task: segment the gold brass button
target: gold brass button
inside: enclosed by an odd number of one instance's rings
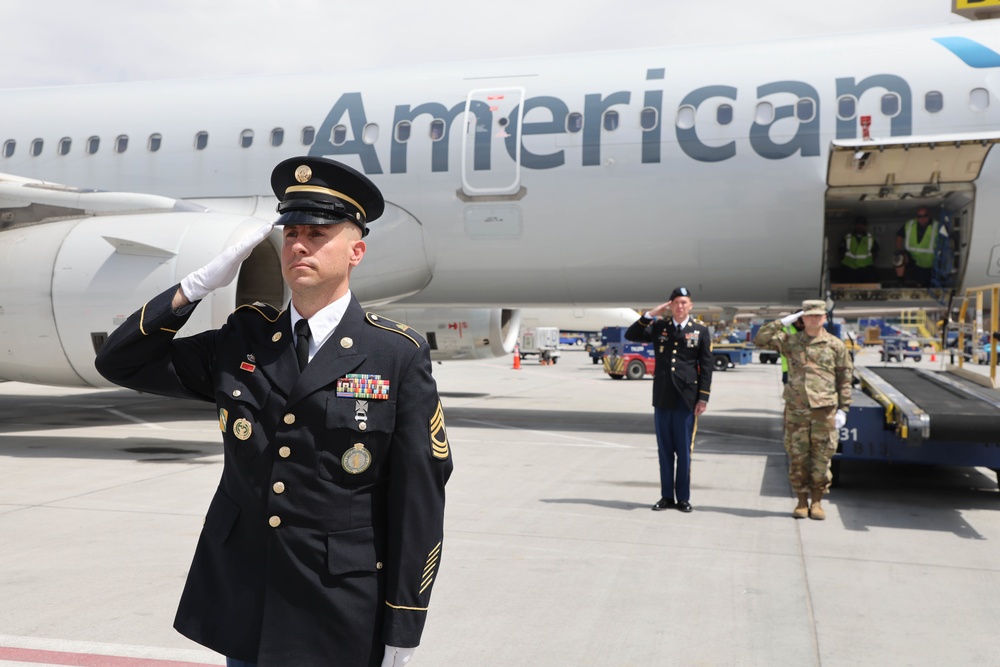
[[[290,425],[294,424],[296,419],[295,414],[289,413],[284,415],[283,420],[285,424]]]
[[[363,431],[366,430],[367,426],[366,422],[360,422],[358,425],[359,430]]]
[[[379,319],[378,315],[372,314],[371,317],[372,321],[378,321]]]
[[[379,561],[379,562],[376,563],[376,568],[377,570],[381,570],[383,567],[383,563]]]
[[[232,392],[232,394],[234,397],[238,397],[241,395],[241,391],[237,389]]]
[[[280,526],[281,521],[280,516],[274,515],[269,518],[268,523],[272,528],[276,528]]]
[[[343,337],[340,342],[341,346],[346,349],[352,348],[354,342],[353,342],[352,338],[348,337]]]
[[[272,342],[277,342],[281,339],[282,335],[281,332],[276,332],[272,337]]]
[[[280,494],[284,492],[285,487],[284,482],[278,481],[273,484],[273,489],[276,494]]]
[[[280,457],[284,458],[288,458],[291,452],[290,448],[286,446],[281,446],[278,451]]]

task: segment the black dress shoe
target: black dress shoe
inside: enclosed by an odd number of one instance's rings
[[[677,503],[677,508],[681,511],[686,513],[690,513],[693,509],[691,505],[688,501],[681,501]]]
[[[651,509],[655,511],[659,511],[667,509],[671,509],[677,506],[677,503],[672,499],[667,499],[661,498],[657,503],[653,505]]]

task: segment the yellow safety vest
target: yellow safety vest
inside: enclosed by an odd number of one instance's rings
[[[934,258],[936,223],[931,222],[924,233],[922,240],[918,241],[918,224],[916,220],[911,220],[906,223],[905,230],[905,248],[909,253],[918,267],[926,269],[933,267]]]
[[[859,239],[852,233],[845,235],[845,242],[846,252],[843,261],[843,266],[849,268],[855,269],[873,265],[874,261],[872,253],[874,242],[873,236],[869,233],[866,234]]]

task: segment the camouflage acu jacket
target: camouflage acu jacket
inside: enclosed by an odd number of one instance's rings
[[[761,327],[754,340],[754,345],[778,351],[788,359],[788,381],[784,390],[784,398],[787,409],[798,410],[823,407],[836,406],[846,411],[851,404],[851,384],[853,372],[853,365],[844,343],[824,329],[815,337],[810,337],[803,332],[788,334],[784,332],[780,321],[774,321]]]

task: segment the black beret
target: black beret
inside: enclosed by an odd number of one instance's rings
[[[689,290],[685,287],[678,287],[673,290],[670,296],[671,301],[676,298],[681,296],[691,298],[691,294]]]
[[[384,199],[377,187],[362,173],[346,165],[330,159],[319,157],[303,156],[284,160],[275,167],[271,176],[271,186],[279,202],[276,210],[280,213],[275,225],[329,225],[349,221],[359,225],[364,236],[368,234],[367,223],[376,219],[384,212]]]

